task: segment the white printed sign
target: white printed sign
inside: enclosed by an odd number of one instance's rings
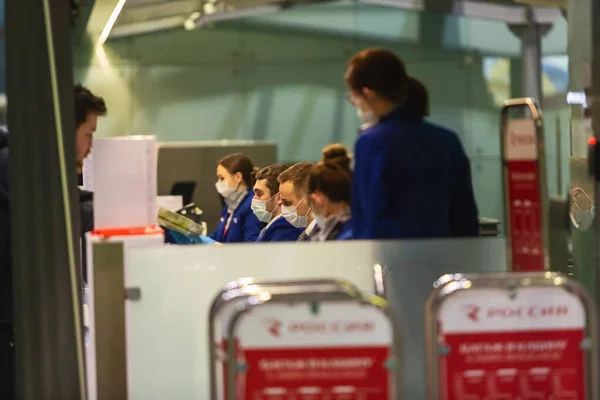
[[[445,333],[455,333],[513,331],[558,329],[581,328],[585,326],[585,311],[579,299],[573,294],[566,291],[560,287],[532,287],[528,288],[520,288],[515,299],[510,298],[506,290],[498,289],[471,289],[451,295],[443,304],[439,313],[439,320]]]
[[[389,345],[392,341],[392,328],[386,315],[379,309],[372,307],[366,307],[357,303],[349,302],[329,302],[321,305],[317,314],[313,313],[306,303],[292,305],[284,304],[270,304],[253,309],[251,313],[242,318],[237,330],[241,345],[245,347],[258,348],[288,348],[352,346],[377,345]]]
[[[84,159],[83,164],[82,172],[83,176],[83,186],[84,190],[92,192],[93,190],[93,157],[91,153]]]

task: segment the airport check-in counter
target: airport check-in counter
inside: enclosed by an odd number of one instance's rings
[[[221,246],[146,246],[125,248],[114,243],[99,243],[94,245],[94,273],[105,278],[102,288],[96,287],[95,315],[110,316],[120,314],[101,311],[105,306],[97,299],[106,299],[106,307],[114,309],[114,297],[125,291],[123,331],[121,335],[112,334],[110,345],[125,349],[121,369],[110,365],[113,361],[101,347],[96,348],[98,367],[93,378],[101,382],[111,381],[113,390],[121,380],[123,393],[130,399],[174,398],[181,399],[210,399],[208,335],[211,303],[226,283],[245,277],[268,282],[315,279],[335,279],[347,282],[367,294],[377,293],[388,298],[391,314],[402,340],[398,366],[400,395],[405,399],[424,399],[426,391],[425,373],[424,306],[434,281],[446,273],[501,272],[506,268],[504,238],[477,238],[460,240],[305,243],[275,244],[248,244]],[[114,285],[106,280],[107,271],[113,271]],[[114,371],[126,371],[126,376],[111,377]],[[97,342],[87,345],[98,346],[108,343],[99,337]],[[121,266],[123,271],[114,271]]]
[[[222,211],[223,205],[214,185],[216,178],[216,170],[219,160],[228,155],[235,153],[243,153],[251,159],[256,167],[261,168],[277,162],[277,143],[268,141],[245,141],[227,140],[223,141],[173,142],[158,143],[158,163],[157,178],[158,196],[165,196],[178,193],[173,193],[174,186],[179,183],[191,183],[196,185],[191,201],[203,210],[203,219],[207,224],[208,232],[212,232],[216,227]]]

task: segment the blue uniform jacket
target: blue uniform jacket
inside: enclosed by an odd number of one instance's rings
[[[352,219],[350,219],[343,224],[341,228],[337,233],[334,240],[338,241],[349,240],[353,239],[354,238],[353,234],[352,225]]]
[[[296,241],[300,235],[304,230],[303,228],[296,228],[289,223],[284,217],[280,216],[257,238],[256,243],[269,242],[277,242]]]
[[[448,129],[412,117],[401,107],[381,119],[380,123],[365,131],[357,140],[355,146],[355,168],[353,176],[352,205],[352,226],[355,239],[422,238],[462,237],[477,236],[479,231],[478,212],[473,192],[470,163],[458,136]]]
[[[265,225],[264,223],[260,222],[251,209],[252,200],[254,195],[250,189],[247,196],[242,201],[233,213],[229,227],[226,235],[223,234],[228,217],[228,206],[223,209],[219,224],[216,229],[209,237],[218,242],[223,243],[255,242]]]

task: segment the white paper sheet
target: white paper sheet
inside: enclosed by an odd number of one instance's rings
[[[94,143],[93,172],[94,202],[94,229],[137,227],[156,224],[157,200],[157,149],[155,136],[131,136],[127,137],[96,139]]]

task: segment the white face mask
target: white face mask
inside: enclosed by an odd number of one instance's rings
[[[224,181],[216,182],[215,185],[216,189],[219,194],[223,197],[226,198],[228,197],[236,191],[235,188],[230,187],[228,181],[222,180]]]
[[[225,200],[226,204],[230,205],[234,203],[239,197],[243,192],[238,190],[239,186],[235,188],[229,186],[229,182],[224,180],[216,183],[215,186],[217,191]]]
[[[251,208],[253,212],[256,216],[261,222],[266,223],[270,222],[273,217],[273,213],[267,210],[267,205],[268,201],[265,200],[253,199],[251,204]]]
[[[359,119],[363,122],[363,126],[366,127],[363,130],[372,126],[378,122],[378,117],[371,111],[364,111],[357,107],[356,110],[357,115]]]
[[[298,216],[297,211],[297,206],[282,206],[282,214],[285,219],[293,226],[297,228],[306,228],[308,225],[308,211],[306,216]],[[303,198],[298,205],[299,205],[305,200]]]

